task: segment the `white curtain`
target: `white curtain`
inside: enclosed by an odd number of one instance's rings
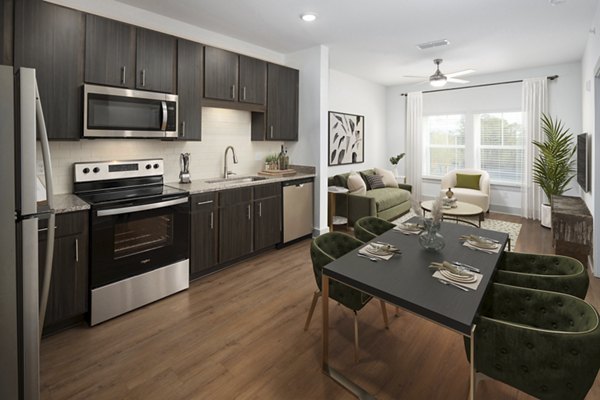
[[[418,201],[421,200],[422,153],[423,155],[422,142],[422,137],[423,133],[422,128],[422,92],[412,92],[407,94],[406,109],[406,133],[407,141],[406,145],[407,161],[407,183],[412,184],[412,198]]]
[[[532,140],[538,141],[542,140],[541,118],[542,113],[547,113],[548,104],[547,95],[547,77],[524,79],[522,87],[522,108],[525,155],[523,168],[522,195],[522,216],[526,218],[540,220],[540,214],[541,204],[543,200],[542,192],[538,185],[533,183],[533,163],[538,154],[537,148],[532,144]]]

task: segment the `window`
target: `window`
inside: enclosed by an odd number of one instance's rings
[[[464,168],[465,164],[465,115],[459,114],[453,115],[445,115],[429,116],[425,118],[424,125],[425,136],[423,142],[425,150],[424,167],[424,174],[431,176],[443,176],[449,171],[458,168]]]
[[[424,130],[423,145],[424,149],[423,174],[427,176],[442,177],[449,171],[462,168],[472,168],[485,170],[489,173],[492,183],[520,184],[522,179],[524,158],[524,147],[521,117],[521,112],[492,112],[494,113],[437,115],[424,116]]]
[[[512,183],[520,183],[522,179],[524,152],[524,146],[520,112],[511,112],[507,113],[490,113],[474,115],[475,134],[479,136],[479,168],[488,172],[492,181]]]

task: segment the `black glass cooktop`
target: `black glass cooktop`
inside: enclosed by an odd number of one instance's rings
[[[188,194],[187,191],[160,184],[154,185],[132,187],[116,188],[76,193],[80,198],[92,205],[116,203],[126,201],[144,201],[156,198],[163,199],[177,197],[182,197]]]

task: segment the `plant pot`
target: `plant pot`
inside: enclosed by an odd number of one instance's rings
[[[542,204],[541,209],[541,224],[542,226],[547,228],[551,228],[551,206],[548,204]]]

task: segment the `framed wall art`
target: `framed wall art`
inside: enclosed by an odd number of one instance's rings
[[[329,115],[328,160],[328,165],[331,166],[360,163],[364,163],[364,116],[331,111],[330,110]]]

